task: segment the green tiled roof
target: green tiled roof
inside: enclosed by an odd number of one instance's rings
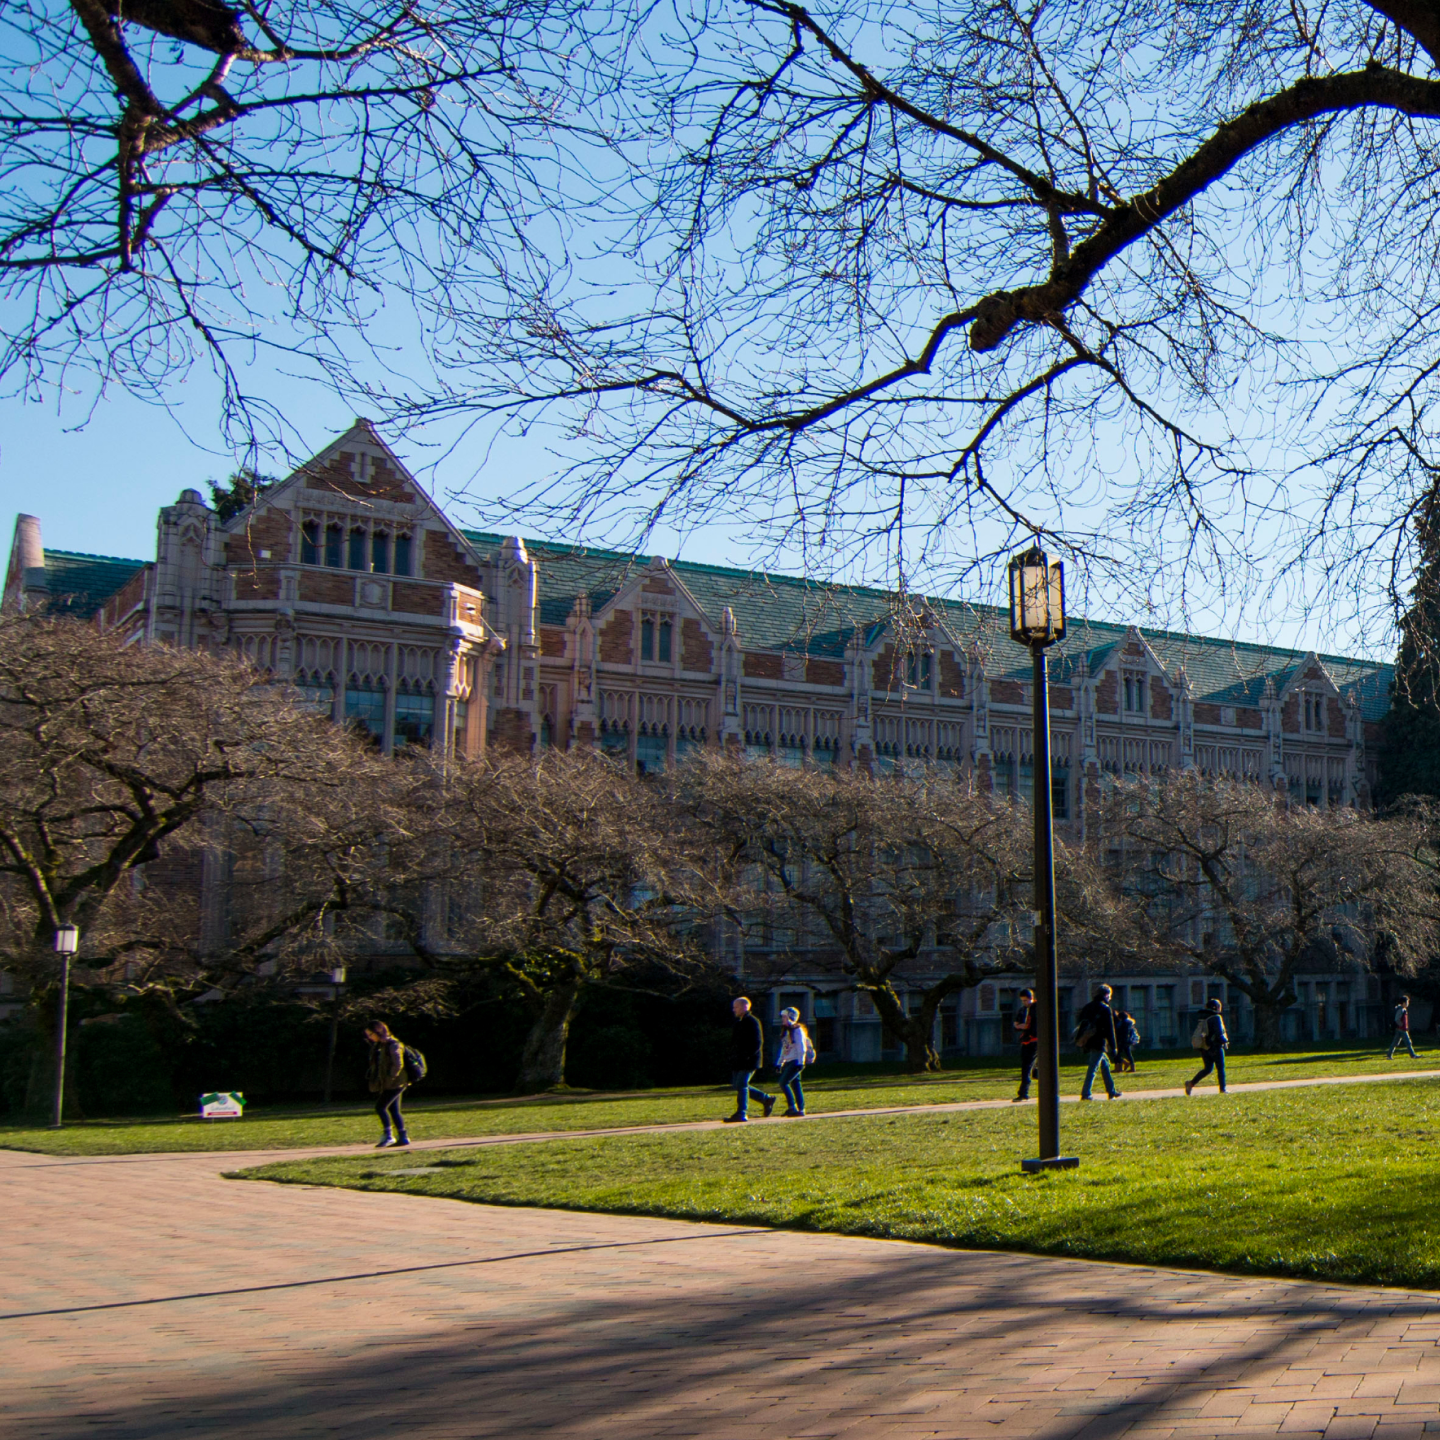
[[[733,610],[741,643],[747,649],[798,651],[816,657],[841,657],[857,629],[871,643],[895,615],[895,595],[882,590],[676,560],[669,566],[717,628],[723,608]],[[1196,699],[1218,705],[1256,705],[1268,677],[1280,691],[1307,652],[1139,627],[1144,638],[1173,677],[1183,665]],[[626,553],[526,539],[526,550],[539,562],[538,597],[540,623],[562,626],[580,593],[586,594],[596,611],[646,567],[647,558]],[[1031,665],[1030,653],[1010,640],[1006,611],[940,597],[910,596],[910,610],[931,609],[964,646],[979,645],[992,678],[1028,678]],[[1051,652],[1051,678],[1064,684],[1084,653],[1092,673],[1100,670],[1127,634],[1127,626],[1072,617],[1065,640]],[[1323,653],[1319,658],[1341,691],[1354,693],[1367,720],[1377,720],[1388,710],[1392,666]],[[464,531],[465,538],[482,554],[494,554],[506,537],[486,532]]]
[[[145,566],[145,561],[56,550],[45,548],[45,581],[52,608],[61,608],[80,618],[89,618],[137,572]]]

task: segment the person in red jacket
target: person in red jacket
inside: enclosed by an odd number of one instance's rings
[[[1394,1035],[1387,1058],[1393,1058],[1398,1047],[1403,1043],[1411,1058],[1418,1058],[1411,1039],[1408,1013],[1410,1002],[1409,995],[1402,995],[1394,1011]]]

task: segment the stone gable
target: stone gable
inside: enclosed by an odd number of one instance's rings
[[[382,456],[370,456],[366,479],[362,482],[355,478],[357,452],[340,451],[325,464],[308,466],[304,473],[304,486],[308,491],[336,494],[353,503],[362,504],[368,501],[380,501],[411,506],[416,503],[416,495],[400,473]]]

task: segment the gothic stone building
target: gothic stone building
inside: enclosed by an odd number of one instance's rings
[[[38,518],[19,516],[4,592],[6,606],[63,609],[135,639],[242,651],[257,667],[295,682],[341,721],[366,729],[387,753],[415,744],[475,757],[489,747],[599,746],[645,770],[667,766],[697,747],[731,744],[784,763],[867,767],[900,775],[922,765],[970,770],[1000,790],[1028,797],[1032,787],[1029,653],[1011,643],[1003,612],[944,599],[914,599],[903,612],[885,591],[461,530],[436,506],[370,424],[363,420],[228,522],[189,489],[159,513],[155,560],[125,560],[44,549]],[[1080,619],[1052,657],[1052,800],[1056,823],[1083,837],[1101,777],[1187,767],[1281,786],[1312,805],[1366,807],[1373,782],[1371,749],[1388,697],[1388,666]],[[866,1002],[806,973],[777,937],[748,937],[727,963],[793,975],[773,993],[771,1005],[798,1004],[829,1054],[880,1059],[881,1026]],[[1288,1023],[1292,1039],[1367,1035],[1381,1028],[1375,979],[1360,973],[1306,976]],[[1225,988],[1212,979],[1181,974],[1111,979],[1152,1043],[1184,1036],[1188,1014]],[[944,1047],[974,1054],[999,1050],[1017,983],[981,985],[940,1018]],[[1078,1005],[1092,981],[1081,976],[1066,988]]]

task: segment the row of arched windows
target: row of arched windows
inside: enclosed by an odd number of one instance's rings
[[[322,527],[320,521],[312,518],[301,522],[301,563],[368,573],[411,575],[413,570],[413,541],[408,533],[391,533],[387,528],[352,525],[347,532],[341,523],[331,521]]]

